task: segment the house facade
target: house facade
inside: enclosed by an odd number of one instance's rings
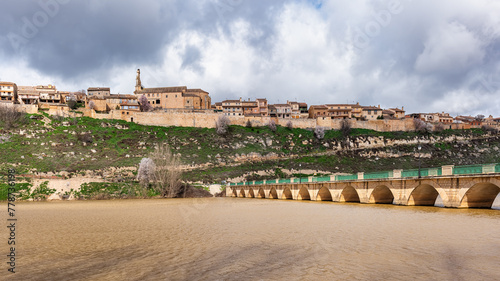
[[[0,82],[0,102],[12,102],[14,103],[18,101],[18,89],[16,84],[11,82]]]

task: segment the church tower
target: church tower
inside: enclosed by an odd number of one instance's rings
[[[137,71],[136,84],[134,93],[137,95],[138,93],[139,95],[142,90],[143,89],[140,77],[140,69],[137,69]]]

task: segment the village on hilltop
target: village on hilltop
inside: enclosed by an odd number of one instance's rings
[[[251,124],[256,126],[265,125],[272,120],[279,125],[291,124],[295,127],[310,128],[321,126],[334,129],[340,127],[340,121],[346,119],[351,121],[353,127],[372,129],[383,131],[407,131],[415,129],[415,118],[434,127],[444,129],[465,129],[486,126],[500,127],[500,118],[478,116],[461,116],[453,117],[448,113],[416,113],[406,114],[404,108],[383,108],[379,106],[365,106],[358,104],[328,104],[308,106],[305,102],[288,101],[282,104],[268,104],[267,98],[226,100],[212,104],[209,93],[201,89],[191,89],[184,86],[152,88],[144,88],[141,82],[141,74],[138,68],[135,89],[131,95],[111,94],[111,89],[104,87],[92,87],[78,92],[60,91],[53,85],[41,86],[20,86],[12,82],[0,82],[0,104],[10,104],[28,113],[38,113],[38,111],[47,111],[50,115],[73,116],[71,117],[85,116],[102,119],[119,119],[146,125],[173,126],[214,127],[218,117],[227,115],[232,124],[239,125]]]

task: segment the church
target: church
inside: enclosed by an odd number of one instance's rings
[[[177,109],[200,110],[206,110],[211,108],[211,99],[208,92],[198,89],[189,89],[185,86],[152,88],[145,88],[142,86],[140,74],[140,68],[137,71],[136,85],[134,93],[139,99],[142,94],[146,96],[153,108],[158,109]]]

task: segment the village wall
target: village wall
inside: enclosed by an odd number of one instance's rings
[[[216,120],[223,114],[210,111],[201,112],[179,111],[153,112],[142,112],[130,110],[112,110],[108,113],[98,113],[94,110],[85,108],[80,108],[77,113],[70,111],[68,107],[57,105],[47,105],[49,115],[57,115],[67,117],[79,117],[83,116],[98,119],[114,119],[137,123],[142,125],[161,126],[170,127],[168,126],[211,128],[215,128]],[[278,125],[285,127],[291,121],[293,128],[310,129],[318,126],[336,130],[341,128],[342,119],[333,119],[322,117],[315,119],[289,119],[253,116],[249,117],[241,116],[227,116],[232,125],[246,126],[248,120],[250,121],[253,127],[267,126],[272,119]],[[351,127],[385,132],[392,131],[415,131],[413,119],[402,119],[400,120],[375,120],[365,121],[349,120]],[[38,113],[38,105],[10,105],[19,110],[30,114],[34,114]],[[468,124],[445,124],[442,129],[462,129],[479,128],[482,126],[472,126]],[[496,128],[500,128],[497,124]]]

